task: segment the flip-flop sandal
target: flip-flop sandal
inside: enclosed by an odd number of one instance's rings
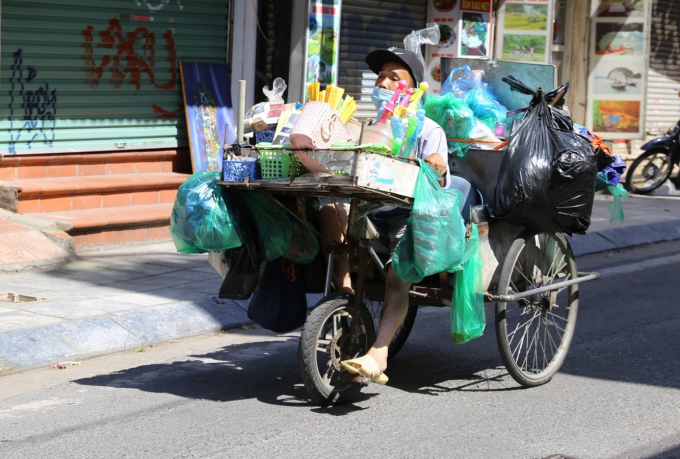
[[[388,377],[383,373],[379,371],[377,364],[371,356],[367,354],[359,358],[347,360],[341,362],[342,367],[346,369],[351,374],[360,374],[366,377],[372,382],[383,385],[388,382]]]

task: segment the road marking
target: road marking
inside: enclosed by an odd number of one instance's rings
[[[631,273],[649,268],[653,268],[673,264],[680,263],[680,254],[675,255],[632,263],[603,269],[598,271],[601,277]]]

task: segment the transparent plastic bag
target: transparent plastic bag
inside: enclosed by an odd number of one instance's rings
[[[393,267],[398,277],[406,282],[415,283],[430,275],[451,270],[461,262],[465,247],[465,227],[460,211],[460,204],[463,198],[459,190],[442,189],[438,182],[441,177],[434,169],[422,160],[419,160],[420,170],[414,193],[414,202],[405,235],[397,248],[393,257]]]
[[[439,43],[440,39],[440,30],[437,23],[427,23],[425,28],[417,31],[413,31],[403,39],[404,49],[415,53],[423,66],[423,68],[427,68],[421,50],[421,46],[425,44],[435,45]]]
[[[266,261],[271,261],[281,257],[286,254],[291,244],[293,229],[286,210],[284,209],[266,194],[258,191],[246,191],[238,193],[245,202],[256,223],[261,241],[265,249],[266,257]]]
[[[482,78],[483,74],[476,74],[471,70],[469,66],[465,65],[455,69],[451,72],[442,86],[441,94],[445,95],[450,93],[454,94],[457,98],[464,100],[477,118],[486,124],[489,128],[494,129],[497,123],[505,123],[508,109],[500,103],[492,89]]]
[[[265,86],[262,91],[267,98],[270,104],[284,104],[283,95],[287,87],[285,82],[282,78],[278,77],[272,82],[272,89],[270,90],[268,86]]]
[[[178,191],[171,215],[170,232],[178,252],[187,254],[211,252],[217,252],[241,246],[241,241],[237,233],[234,221],[224,197],[223,190],[218,184],[220,177],[220,172],[203,171],[192,175],[186,182],[181,185]]]
[[[451,321],[451,336],[456,344],[461,344],[483,335],[486,321],[484,302],[483,267],[480,242],[477,225],[473,223],[470,237],[467,242],[465,252],[466,258],[455,275],[454,287],[450,317]]]

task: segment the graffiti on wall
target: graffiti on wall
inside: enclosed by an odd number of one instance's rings
[[[96,33],[99,37],[99,43],[95,43],[95,32],[93,26],[89,26],[82,31],[84,38],[84,59],[86,63],[86,73],[92,80],[90,85],[93,89],[99,84],[107,70],[111,72],[111,82],[116,88],[120,88],[128,77],[129,83],[140,89],[142,76],[146,75],[155,87],[162,90],[169,90],[176,87],[178,75],[173,31],[169,29],[162,35],[165,40],[164,48],[167,52],[167,59],[170,64],[170,77],[168,82],[158,82],[154,70],[156,59],[156,39],[155,34],[144,27],[139,27],[129,32],[124,32],[119,19],[115,18],[109,21],[109,28]],[[103,55],[99,63],[95,62],[94,53],[94,48],[111,49],[112,53]]]
[[[23,65],[22,49],[18,49],[13,55],[14,59],[11,69],[9,99],[10,140],[9,147],[9,154],[17,154],[17,147],[31,149],[36,145],[52,147],[55,137],[55,118],[57,110],[57,89],[50,89],[48,82],[36,88],[33,84],[37,76],[37,72],[35,68]]]
[[[147,6],[149,10],[154,11],[159,11],[168,4],[171,0],[158,0],[158,4],[154,5],[152,1],[146,0],[136,0],[137,7],[140,7],[143,3]],[[183,6],[181,4],[180,0],[177,0],[177,3],[180,10],[183,10]]]

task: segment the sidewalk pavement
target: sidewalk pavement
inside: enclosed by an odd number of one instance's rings
[[[0,375],[126,350],[134,350],[148,345],[250,324],[246,314],[247,303],[215,298],[222,280],[209,264],[206,255],[177,255],[171,242],[80,254],[76,261],[50,268],[14,273],[0,273]],[[597,195],[590,229],[587,235],[575,235],[570,240],[577,256],[661,241],[680,239],[680,199],[632,197],[624,204],[626,220],[624,225],[612,226],[609,222],[608,204],[612,198]],[[4,292],[39,298],[33,301],[10,302],[1,298]],[[308,303],[315,304],[319,296],[315,295]]]

